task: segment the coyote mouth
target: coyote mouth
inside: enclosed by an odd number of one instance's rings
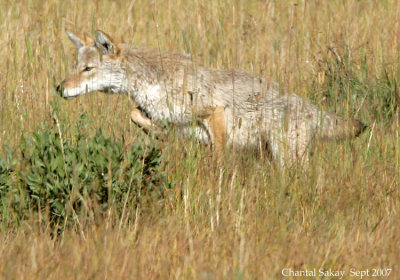
[[[61,96],[66,100],[70,100],[75,98],[77,96]]]
[[[62,84],[61,84],[56,87],[56,91],[59,95],[65,99],[69,100],[70,99],[73,97],[69,96],[65,96],[64,93],[64,88]]]
[[[82,94],[72,94],[74,95],[68,94],[69,90],[68,92],[64,87],[63,84],[61,84],[56,87],[56,92],[63,98],[67,100],[73,99],[74,98],[80,95]],[[88,93],[87,91],[84,93]]]

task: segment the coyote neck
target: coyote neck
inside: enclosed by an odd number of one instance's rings
[[[128,93],[148,116],[156,120],[165,120],[176,123],[189,123],[192,119],[192,113],[190,103],[190,96],[187,94],[182,94],[182,79],[184,69],[185,59],[169,53],[156,53],[142,49],[131,50],[127,55],[128,58],[126,66],[126,84],[128,89]]]

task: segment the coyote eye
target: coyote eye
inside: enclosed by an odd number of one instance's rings
[[[90,71],[95,67],[91,67],[87,66],[82,70],[85,71]]]

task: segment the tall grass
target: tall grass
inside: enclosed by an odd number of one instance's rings
[[[283,87],[326,109],[347,117],[355,117],[369,125],[369,129],[357,139],[343,142],[322,142],[316,143],[309,169],[281,170],[269,162],[246,152],[225,155],[221,162],[217,162],[209,149],[189,140],[177,139],[171,132],[164,140],[157,143],[163,156],[163,169],[172,187],[161,203],[130,204],[123,209],[110,206],[97,219],[78,220],[59,232],[46,217],[50,205],[27,208],[24,218],[14,223],[11,203],[4,203],[0,213],[0,274],[3,279],[139,278],[218,279],[282,279],[281,269],[303,270],[308,269],[345,270],[348,279],[350,269],[392,268],[391,279],[399,278],[400,210],[400,140],[399,136],[400,72],[399,56],[400,50],[400,1],[381,1],[208,1],[155,1],[2,0],[0,6],[0,152],[4,159],[10,150],[19,160],[23,145],[22,138],[28,139],[40,130],[41,125],[54,123],[54,111],[50,105],[58,102],[57,121],[62,124],[63,140],[75,143],[80,115],[86,115],[91,124],[85,128],[89,143],[99,128],[113,141],[129,148],[144,141],[151,145],[155,141],[129,122],[129,114],[134,105],[126,96],[95,93],[66,102],[54,94],[54,88],[72,69],[76,51],[64,32],[64,28],[90,33],[99,28],[128,43],[164,50],[171,49],[191,54],[199,64],[217,68],[238,68],[278,81]],[[25,188],[24,174],[19,181],[12,177],[10,189]],[[95,197],[84,196],[81,201],[89,205],[96,201]],[[23,161],[16,161],[16,169],[28,168]],[[49,130],[59,133],[56,122]]]

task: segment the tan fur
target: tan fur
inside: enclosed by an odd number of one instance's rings
[[[204,119],[204,120],[210,128],[211,131],[213,136],[213,141],[215,150],[219,153],[222,153],[225,147],[226,141],[226,126],[225,121],[224,108],[222,107],[217,107],[209,116]]]
[[[97,30],[93,42],[81,36],[68,32],[69,37],[78,49],[78,63],[76,71],[57,88],[64,98],[74,97],[88,92],[103,91],[129,94],[140,107],[132,112],[131,119],[147,131],[158,129],[157,133],[161,131],[156,121],[165,120],[178,126],[178,131],[185,136],[193,135],[201,141],[212,144],[217,151],[222,151],[227,144],[238,148],[259,147],[269,146],[273,157],[282,166],[289,166],[299,160],[307,162],[309,148],[314,138],[327,139],[341,139],[356,136],[366,127],[356,120],[347,120],[332,113],[327,113],[293,93],[282,91],[278,84],[257,76],[238,70],[222,70],[203,67],[194,63],[190,57],[172,52],[162,52],[116,43],[109,35]],[[138,110],[145,112],[148,118]]]

